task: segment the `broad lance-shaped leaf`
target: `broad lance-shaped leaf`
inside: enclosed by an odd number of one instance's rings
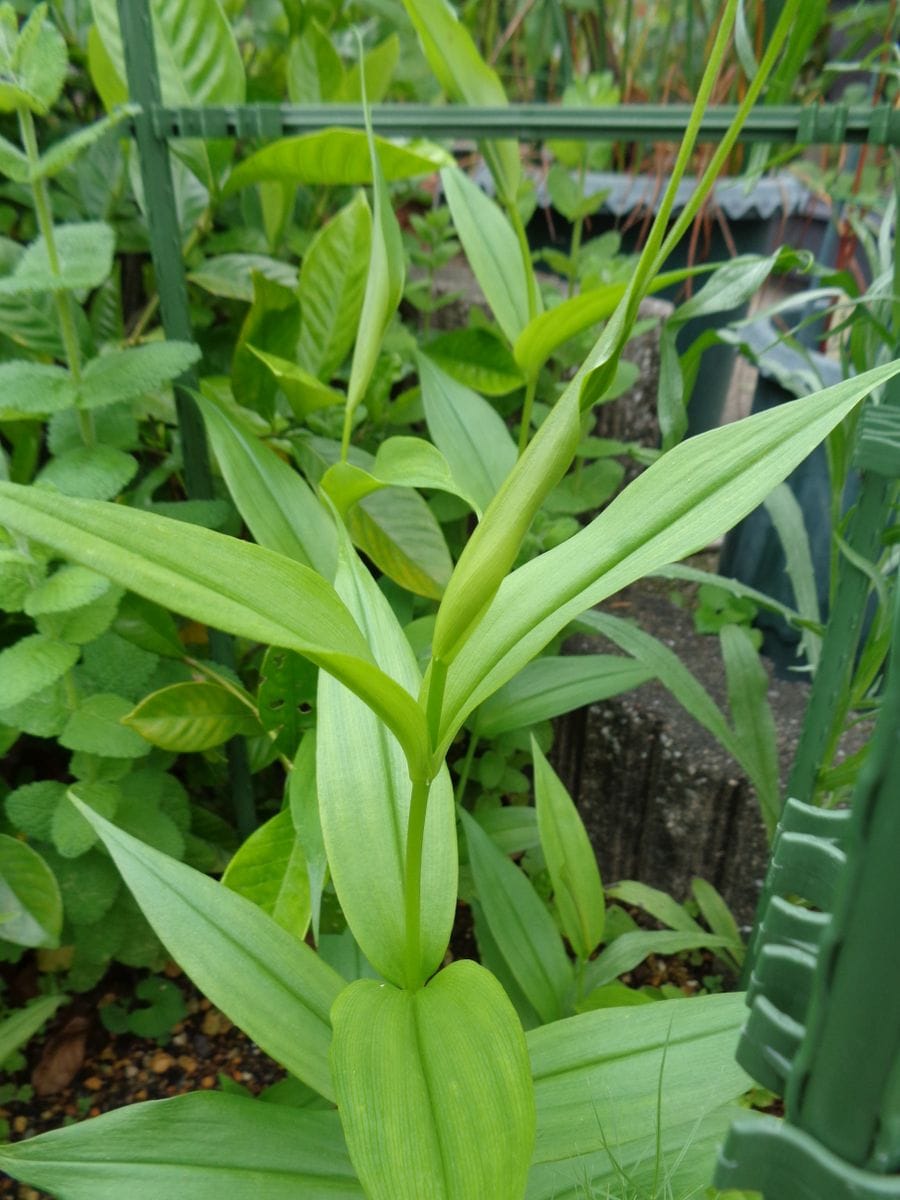
[[[163,1196],[183,1196],[195,1200],[293,1200],[365,1200],[350,1163],[337,1113],[302,1109],[219,1092],[196,1092],[187,1095],[126,1106],[92,1119],[0,1148],[0,1166],[16,1179],[72,1200],[159,1200]]]
[[[339,1109],[350,1154],[369,1200],[522,1200],[534,1139],[534,1104],[524,1036],[515,1012],[498,981],[479,964],[461,959],[440,972],[428,985],[411,993],[371,980],[360,980],[344,990],[332,1010],[334,1029],[332,1062]]]
[[[488,610],[448,673],[440,743],[445,747],[469,712],[511,677],[572,619],[629,583],[704,546],[745,517],[863,398],[900,371],[900,359],[810,396],[684,441],[646,470],[588,526],[566,542],[524,565],[504,580]],[[440,610],[448,604],[459,564]],[[535,447],[549,417],[528,449]]]
[[[64,994],[42,996],[13,1011],[12,1015],[0,1022],[0,1062],[5,1062],[11,1055],[28,1041],[68,998]]]
[[[219,405],[195,392],[194,397],[204,418],[212,447],[233,499],[256,541],[261,545],[310,566],[326,579],[333,579],[336,564],[337,546],[333,521],[302,477],[270,448],[228,416]]]
[[[542,848],[553,886],[554,899],[564,931],[579,959],[588,960],[602,940],[605,922],[605,899],[595,853],[578,812],[563,784],[532,737],[531,741],[537,818]]]
[[[441,178],[456,230],[465,251],[468,262],[500,327],[511,344],[516,343],[529,321],[528,296],[529,282],[515,233],[507,218],[494,202],[462,171],[454,167],[442,170]]]
[[[342,980],[311,948],[281,927],[253,903],[205,875],[157,851],[105,819],[74,797],[72,802],[97,831],[147,919],[165,946],[204,994],[267,1053],[328,1099],[334,1097],[328,1061],[330,1039],[329,1012],[342,987]]]
[[[310,889],[303,849],[295,829],[290,809],[284,809],[254,831],[235,854],[222,877],[223,884],[256,904],[280,926],[301,939],[305,936],[310,918]]]
[[[276,553],[202,528],[117,505],[71,499],[14,484],[0,483],[0,522],[59,551],[136,592],[198,620],[252,640],[293,649],[337,675],[369,704],[395,733],[410,761],[425,770],[430,756],[423,713],[410,694],[372,664],[370,652],[359,628],[329,583],[307,567]]]
[[[359,130],[333,128],[273,142],[241,162],[233,171],[224,190],[226,194],[261,181],[280,181],[294,185],[321,186],[359,185],[373,183],[372,165],[365,133]],[[390,180],[406,179],[432,173],[450,161],[446,152],[433,143],[417,143],[415,148],[395,145],[384,138],[376,137],[375,142],[385,177]]]
[[[346,410],[342,446],[345,458],[355,410],[363,397],[375,367],[386,328],[400,302],[405,282],[405,257],[399,224],[393,211],[372,130],[368,106],[364,104],[364,108],[373,182],[373,215],[369,265],[347,392]]]
[[[527,1200],[582,1200],[586,1196],[621,1195],[622,1171],[638,1195],[662,1195],[658,1188],[664,1177],[674,1196],[702,1195],[711,1173],[716,1147],[729,1117],[720,1107],[738,1099],[750,1084],[747,1074],[735,1063],[734,1052],[746,1012],[743,994],[736,993],[591,1012],[536,1029],[526,1034],[535,1085],[538,1120],[536,1148],[527,1191]],[[708,1117],[714,1125],[711,1137],[703,1123]],[[658,1148],[663,1156],[656,1178]]]
[[[411,792],[410,773],[397,744],[370,710],[336,680],[320,672],[317,710],[316,775],[322,831],[335,888],[347,921],[364,954],[388,980],[407,982],[405,898],[406,851]],[[417,971],[423,981],[437,969],[445,952],[454,917],[457,886],[457,861],[452,786],[445,766],[431,784],[425,823],[421,875],[421,960]],[[381,669],[409,692],[417,693],[422,682],[411,648],[388,603],[351,548],[344,545],[335,586],[363,629]]]
[[[572,965],[566,954],[559,932],[548,910],[526,875],[501,851],[473,817],[461,809],[460,817],[465,832],[469,858],[479,902],[493,940],[506,965],[531,1006],[544,1022],[557,1020],[563,1015],[570,1001],[573,979]]]
[[[0,938],[17,945],[32,947],[54,947],[58,945],[63,915],[59,887],[52,871],[41,856],[30,846],[6,834],[0,834]]]
[[[509,103],[497,73],[482,60],[466,26],[459,21],[450,5],[441,0],[404,0],[404,4],[417,33],[430,67],[451,99],[475,106],[504,106]],[[507,203],[515,203],[521,176],[519,149],[515,140],[483,142],[482,150],[493,175],[498,192]]]
[[[141,736],[154,745],[173,752],[198,752],[216,747],[236,736],[257,736],[264,733],[253,706],[232,691],[212,682],[189,681],[170,685],[149,694],[123,719],[123,723],[138,732]]]

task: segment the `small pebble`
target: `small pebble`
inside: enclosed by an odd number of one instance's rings
[[[84,1087],[92,1091],[99,1091],[103,1086],[103,1081],[97,1075],[93,1075],[84,1080]]]
[[[14,1118],[13,1123],[13,1128],[16,1133],[24,1133],[29,1125],[26,1116],[21,1115]]]
[[[233,1027],[233,1023],[223,1014],[217,1010],[210,1008],[203,1019],[201,1027],[202,1031],[205,1035],[214,1037],[226,1033]]]
[[[207,1075],[202,1078],[201,1083],[201,1087],[209,1089],[214,1087],[216,1083],[216,1078],[212,1075]]]
[[[175,1059],[166,1052],[160,1051],[151,1058],[149,1065],[150,1070],[156,1074],[162,1074],[170,1070],[175,1064]]]

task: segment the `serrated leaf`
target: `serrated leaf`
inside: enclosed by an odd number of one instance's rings
[[[8,706],[4,705],[0,711],[0,720],[7,726],[37,737],[55,737],[62,731],[69,716],[69,711],[65,688],[62,682],[58,682],[38,692],[19,704]]]
[[[204,994],[277,1061],[329,1098],[333,1095],[328,1059],[330,1038],[329,1013],[343,982],[307,945],[280,928],[253,904],[203,875],[147,847],[86,809],[84,813],[94,824],[153,928]]]
[[[31,243],[22,255],[11,274],[0,279],[0,296],[21,296],[29,293],[65,289],[77,290],[94,288],[104,281],[112,267],[115,235],[111,226],[102,222],[59,225],[55,227],[54,238],[59,267],[58,273],[51,268],[46,244],[42,236]]]
[[[113,694],[100,693],[86,698],[72,714],[59,739],[61,744],[69,749],[114,758],[140,758],[151,752],[151,744],[137,733],[123,725],[122,720],[132,711],[132,705],[127,699]]]
[[[464,809],[460,815],[465,834],[479,903],[493,939],[508,968],[531,1005],[545,1023],[558,1020],[568,1008],[573,980],[573,970],[552,917],[525,874],[498,849],[491,838]]]
[[[47,364],[22,361],[0,363],[0,418],[6,420],[47,415],[72,407],[77,399],[77,390],[68,370]]]
[[[185,682],[171,685],[149,695],[123,717],[124,724],[136,731],[148,742],[163,749],[179,753],[196,752],[216,747],[236,736],[258,736],[263,732],[253,708],[229,690],[212,682]]]
[[[226,194],[263,180],[310,186],[364,185],[372,182],[372,167],[365,133],[360,130],[334,128],[275,141],[248,157],[233,170],[224,190]],[[417,142],[415,150],[397,145],[379,136],[375,140],[386,180],[408,179],[435,172],[448,161],[447,153],[433,143]]]
[[[194,1200],[221,1200],[226,1176],[228,1200],[296,1200],[364,1200],[364,1194],[350,1165],[337,1112],[300,1110],[288,1105],[260,1104],[253,1098],[210,1092],[196,1093],[126,1106],[79,1124],[66,1127],[2,1148],[0,1163],[13,1177],[74,1200],[116,1200],[127,1193],[131,1200],[159,1200],[161,1195],[184,1194]]]
[[[10,707],[22,702],[53,684],[72,668],[80,655],[77,647],[41,634],[34,634],[21,639],[13,645],[0,652],[0,678],[3,682],[2,702],[4,707]]]
[[[42,154],[37,164],[30,174],[32,182],[53,177],[68,166],[91,146],[105,136],[108,132],[139,111],[136,105],[127,105],[58,141]]]
[[[134,399],[154,393],[177,378],[200,358],[199,348],[189,342],[164,341],[113,351],[91,360],[85,365],[79,390],[79,406],[83,409],[91,410],[115,403]]]
[[[59,613],[47,613],[35,617],[37,627],[40,632],[80,646],[99,638],[109,627],[115,617],[122,589],[112,586],[103,595],[86,605]]]
[[[462,171],[454,167],[443,169],[441,176],[456,231],[465,251],[467,259],[494,316],[511,345],[515,344],[529,321],[528,297],[529,283],[516,236],[507,218],[497,205]]]
[[[52,780],[43,780],[23,785],[9,793],[5,800],[6,813],[13,826],[31,839],[50,842],[54,814],[66,792],[68,785]]]
[[[184,647],[179,638],[177,625],[167,610],[132,593],[127,593],[120,604],[114,625],[115,632],[124,639],[150,653],[168,658],[181,658],[184,653]]]
[[[44,853],[58,883],[67,920],[78,925],[90,925],[103,919],[113,907],[121,890],[121,883],[118,871],[109,856],[97,849],[93,849],[78,859],[66,859],[49,849]]]
[[[108,631],[85,646],[77,675],[77,682],[86,681],[95,691],[116,693],[134,702],[144,694],[159,665],[159,660],[156,655],[143,650],[112,632]]]
[[[15,183],[27,183],[30,173],[30,165],[27,157],[22,150],[4,137],[0,137],[0,172]]]
[[[253,300],[252,272],[256,272],[286,287],[297,287],[297,271],[293,266],[261,254],[239,253],[229,253],[204,259],[199,266],[188,272],[188,280],[215,296],[239,300],[249,303]]]
[[[560,657],[546,656],[535,659],[484,703],[471,722],[480,736],[490,738],[502,733],[532,725],[627,691],[653,678],[653,671],[644,664],[623,656],[609,655],[569,655]]]
[[[58,853],[65,858],[78,858],[89,850],[97,840],[96,832],[75,807],[69,797],[72,793],[107,818],[111,818],[115,812],[121,797],[120,789],[111,783],[77,783],[62,796],[53,815],[51,830],[52,841]]]
[[[64,495],[96,500],[107,500],[117,496],[134,477],[138,469],[137,460],[131,455],[107,445],[94,445],[68,450],[57,458],[52,459],[39,473],[36,482],[41,485],[50,485]]]
[[[481,511],[485,509],[516,461],[516,447],[501,417],[481,396],[448,375],[425,356],[421,354],[417,360],[427,424],[431,438],[448,462],[454,477],[467,492],[473,496]]]
[[[564,786],[532,737],[532,752],[534,771],[535,802],[542,849],[553,886],[553,896],[564,932],[577,956],[584,961],[590,958],[603,938],[605,919],[605,899],[595,852],[576,808]]]
[[[0,547],[0,610],[9,613],[23,611],[26,602],[32,590],[42,573],[42,566],[27,554],[5,547]]]
[[[59,891],[53,873],[39,854],[29,846],[5,834],[0,834],[0,937],[16,945],[32,947],[54,947],[58,945],[62,922],[62,908]]]
[[[156,806],[139,806],[129,802],[116,814],[116,824],[119,829],[173,860],[181,859],[185,849],[185,841],[181,832],[173,820]]]
[[[350,1154],[366,1193],[373,1200],[486,1200],[521,1200],[534,1140],[534,1103],[523,1034],[515,1013],[498,981],[475,962],[457,961],[441,972],[425,987],[411,993],[371,980],[360,980],[344,990],[333,1008],[334,1035],[332,1065],[342,1122]]]
[[[64,564],[30,593],[25,605],[25,612],[34,617],[46,614],[63,612],[90,604],[110,590],[110,581],[85,567],[75,564]]]
[[[475,327],[450,331],[437,337],[422,348],[422,352],[452,378],[484,396],[503,396],[525,385],[525,378],[508,348],[492,330]]]
[[[297,354],[298,363],[314,376],[328,381],[344,361],[353,344],[362,306],[371,241],[372,225],[371,213],[364,194],[360,191],[314,237],[304,256],[300,272],[298,292],[302,312]]]
[[[280,926],[301,939],[305,936],[310,919],[310,890],[304,853],[289,810],[284,810],[261,826],[247,839],[232,859],[222,877],[222,883],[259,906]]]
[[[22,105],[40,115],[46,114],[59,96],[65,79],[68,59],[65,41],[54,25],[46,19],[46,6],[34,6],[28,20],[13,37],[15,47],[4,65],[3,77],[0,83],[0,111],[12,112]]]

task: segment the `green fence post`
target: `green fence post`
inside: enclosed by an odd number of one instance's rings
[[[130,98],[142,107],[132,120],[138,150],[150,245],[164,330],[169,339],[193,341],[168,141],[155,131],[153,113],[162,103],[149,0],[117,0],[118,10]],[[174,386],[187,492],[192,499],[208,499],[214,496],[204,424],[188,389],[199,385],[196,373],[190,369]],[[227,746],[230,783],[235,820],[240,833],[245,837],[257,826],[246,744],[242,739],[233,739]],[[236,665],[231,637],[217,630],[209,630],[210,644],[214,658],[227,668]]]

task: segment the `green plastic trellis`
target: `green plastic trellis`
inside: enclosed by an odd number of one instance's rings
[[[738,1058],[761,1084],[785,1093],[786,1119],[748,1117],[735,1123],[720,1157],[716,1185],[760,1188],[768,1200],[900,1200],[900,942],[892,928],[900,911],[900,774],[900,662],[895,655],[869,759],[861,776],[852,817],[789,800],[782,817],[752,948],[748,999],[750,1014]],[[184,268],[167,145],[177,138],[271,138],[334,127],[363,128],[360,109],[340,106],[245,105],[171,109],[162,105],[148,0],[117,0],[131,97],[142,108],[131,124],[140,154],[151,246],[165,331],[171,338],[192,339]],[[634,141],[680,139],[690,111],[684,106],[623,106],[612,109],[567,109],[538,104],[491,108],[382,105],[373,107],[373,124],[383,134],[539,139],[554,137]],[[900,110],[879,106],[764,107],[753,113],[741,133],[743,142],[900,145]],[[863,495],[846,538],[859,557],[873,559],[900,470],[900,385],[894,385],[881,406],[866,405],[855,458],[863,473]],[[859,569],[840,584],[822,654],[820,697],[808,713],[806,739],[792,780],[802,795],[810,797],[815,767],[834,727],[833,696],[858,641],[858,615],[869,581]],[[197,381],[189,375],[176,392],[189,493],[208,497],[211,483],[203,426],[186,386]],[[716,142],[727,127],[735,109],[723,106],[706,112],[699,139]],[[243,799],[238,796],[239,822],[246,825],[250,783],[243,757]],[[225,662],[231,647],[217,634],[213,653]],[[900,649],[900,592],[898,587],[893,646]],[[241,752],[232,744],[233,773]]]

